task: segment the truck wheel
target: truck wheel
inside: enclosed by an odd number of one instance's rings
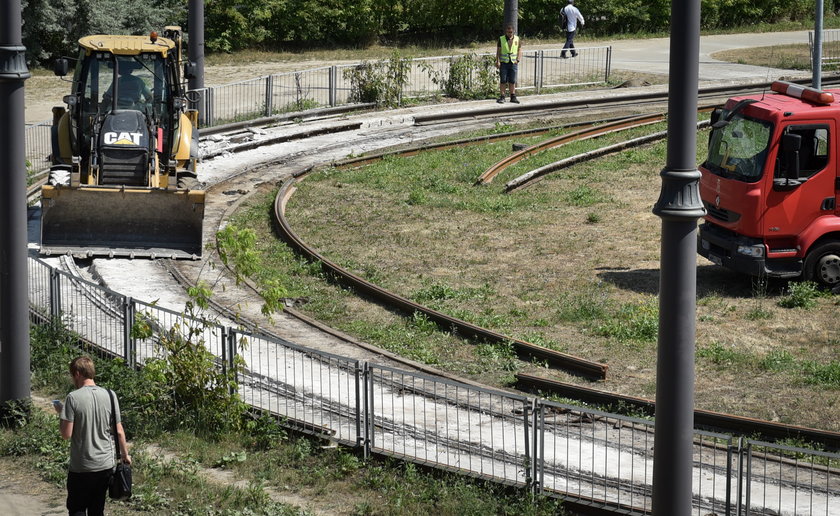
[[[804,268],[804,279],[815,282],[827,287],[835,287],[840,285],[840,242],[829,242],[820,245],[811,251],[805,259]]]

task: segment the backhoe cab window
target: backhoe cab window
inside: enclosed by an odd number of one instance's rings
[[[803,181],[809,178],[825,168],[828,162],[829,154],[829,129],[827,125],[790,126],[784,132],[801,136],[801,146],[799,150],[799,169],[798,180]],[[787,160],[780,159],[777,177],[789,177],[787,168],[788,164]]]
[[[167,93],[165,68],[163,58],[156,54],[142,54],[134,56],[117,56],[107,53],[94,53],[88,60],[84,76],[83,90],[85,110],[94,115],[98,110],[99,114],[109,113],[114,107],[114,83],[117,79],[117,89],[116,109],[132,109],[156,114],[162,118],[167,106]]]
[[[772,126],[769,122],[746,118],[739,114],[735,114],[729,121],[717,128],[712,129],[709,140],[708,158],[703,166],[711,172],[721,176],[748,182],[754,182],[759,180],[765,167]]]

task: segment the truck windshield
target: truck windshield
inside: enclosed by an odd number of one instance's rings
[[[717,128],[713,128],[709,138],[708,158],[702,165],[711,172],[718,175],[747,182],[754,182],[760,179],[765,166],[772,128],[771,122],[747,118],[736,112],[725,124]]]

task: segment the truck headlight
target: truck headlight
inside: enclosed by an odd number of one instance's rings
[[[759,244],[760,245],[739,245],[737,249],[737,253],[743,255],[754,258],[760,258],[764,256],[764,246]]]

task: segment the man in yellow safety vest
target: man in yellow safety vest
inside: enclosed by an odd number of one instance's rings
[[[496,61],[496,66],[500,74],[500,96],[496,102],[504,104],[505,98],[506,85],[510,92],[510,102],[519,104],[519,102],[516,96],[516,80],[518,63],[520,62],[522,53],[522,47],[519,36],[514,35],[514,30],[512,25],[505,26],[505,34],[500,37],[497,44]]]

